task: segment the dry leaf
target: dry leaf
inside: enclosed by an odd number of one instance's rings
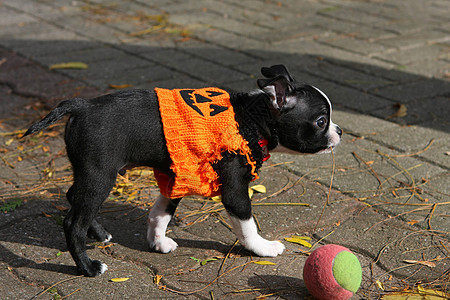
[[[431,289],[425,289],[419,285],[417,290],[406,290],[399,292],[390,293],[381,297],[382,300],[406,300],[404,299],[413,300],[435,300],[450,299],[450,294],[444,292]]]
[[[406,105],[398,103],[393,106],[398,110],[393,114],[387,117],[386,119],[395,118],[405,117],[407,114],[407,109]]]
[[[309,240],[312,238],[301,236],[295,236],[294,234],[294,236],[286,238],[284,239],[288,242],[299,244],[303,246],[308,248],[312,248],[312,245],[308,242],[305,240]]]
[[[153,282],[158,285],[159,285],[161,280],[163,276],[161,275],[155,275],[154,279],[153,277]]]
[[[109,87],[115,89],[121,89],[128,88],[134,86],[131,84],[123,84],[119,85],[109,84]]]
[[[269,261],[253,261],[252,263],[260,265],[276,265],[276,263]]]
[[[255,185],[249,188],[257,192],[262,193],[266,193],[266,187],[263,185]]]
[[[384,285],[381,281],[377,280],[376,279],[376,284],[378,288],[384,291],[385,290]]]
[[[216,202],[220,202],[221,200],[221,196],[213,196],[215,197],[211,197],[211,201],[212,200]]]
[[[110,281],[113,282],[123,282],[128,280],[131,278],[111,278]]]
[[[412,225],[416,224],[420,221],[416,220],[412,220],[408,222],[407,223],[407,224]]]
[[[51,70],[56,69],[87,69],[88,67],[88,65],[82,62],[65,62],[67,63],[62,63],[54,64],[49,67]]]
[[[437,265],[434,263],[429,261],[425,261],[409,260],[404,260],[403,262],[411,264],[419,264],[427,266],[431,268],[433,268]]]
[[[111,244],[100,246],[96,246],[100,249],[105,249],[113,246],[116,245],[112,243]]]

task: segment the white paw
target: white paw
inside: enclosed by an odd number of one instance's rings
[[[103,241],[104,243],[109,242],[112,238],[112,236],[109,232],[107,235],[107,238]]]
[[[178,244],[172,239],[168,237],[165,237],[157,239],[154,241],[149,243],[151,248],[162,253],[168,253],[175,250],[177,248]]]
[[[270,241],[266,240],[259,236],[258,238],[246,244],[245,247],[253,252],[257,255],[263,257],[275,257],[283,253],[285,247],[281,242],[277,241]]]
[[[99,273],[100,275],[107,271],[108,269],[107,265],[103,263],[101,263]]]

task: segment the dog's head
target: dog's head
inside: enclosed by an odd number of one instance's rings
[[[269,68],[262,68],[261,72],[267,79],[258,79],[258,86],[268,97],[269,101],[269,105],[275,118],[273,125],[278,133],[279,142],[281,146],[293,151],[300,153],[319,153],[328,152],[333,148],[338,145],[343,131],[335,124],[331,120],[332,109],[330,100],[322,91],[315,87],[304,83],[298,82],[291,76],[284,65],[276,65]]]

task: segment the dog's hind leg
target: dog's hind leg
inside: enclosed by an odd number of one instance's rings
[[[147,239],[149,243],[150,248],[156,251],[164,253],[168,253],[175,250],[178,246],[176,242],[172,239],[166,236],[166,230],[169,223],[181,199],[182,198],[175,199],[171,199],[167,198],[160,194],[160,195],[156,202],[153,206],[149,214],[148,218]]]
[[[107,242],[111,240],[112,239],[112,235],[106,230],[104,228],[97,220],[95,217],[88,230],[87,235],[88,237],[96,240],[100,242]],[[69,202],[70,203],[72,204],[73,190],[73,185],[68,191],[66,195]]]
[[[64,231],[68,248],[80,272],[84,275],[92,277],[102,274],[107,270],[107,266],[99,261],[90,259],[86,252],[86,240],[89,228],[94,231],[99,229],[92,223],[99,225],[95,220],[98,211],[102,203],[107,197],[115,182],[116,173],[112,172],[108,174],[103,174],[106,172],[93,172],[96,174],[91,176],[87,174],[83,174],[83,176],[75,176],[74,184],[71,189],[70,193],[71,203],[71,207],[64,221]],[[98,173],[103,173],[102,177]]]

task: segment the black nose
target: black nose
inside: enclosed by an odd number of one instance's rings
[[[338,126],[336,126],[336,131],[339,136],[342,136],[343,133],[340,127]]]

